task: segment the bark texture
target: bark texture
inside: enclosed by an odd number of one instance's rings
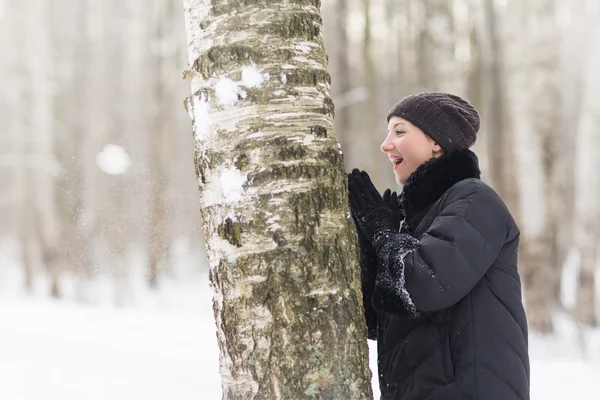
[[[354,226],[348,212],[346,175],[343,168],[341,152],[333,130],[333,104],[330,97],[330,81],[321,33],[320,2],[315,0],[278,1],[184,0],[191,69],[184,74],[191,78],[192,94],[185,105],[192,118],[195,142],[195,164],[201,196],[200,204],[214,296],[214,307],[221,358],[223,399],[371,399],[370,376]]]

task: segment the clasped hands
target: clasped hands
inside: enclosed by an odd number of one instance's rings
[[[399,210],[399,206],[397,193],[387,189],[384,193],[382,197],[375,187],[366,171],[362,171],[354,168],[348,176],[349,199],[350,209],[356,225],[359,238],[359,242],[366,240],[374,246],[375,246],[384,233],[392,231],[397,233],[403,216]]]

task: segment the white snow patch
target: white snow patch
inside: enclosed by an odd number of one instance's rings
[[[287,83],[287,75],[285,73],[281,73],[281,79],[282,83],[285,83],[283,84]]]
[[[223,169],[220,178],[222,194],[227,204],[232,204],[236,203],[242,199],[244,193],[243,184],[247,182],[247,176],[243,174],[240,170],[234,167]]]
[[[193,96],[193,106],[194,124],[193,128],[195,137],[198,140],[207,137],[210,133],[209,129],[212,124],[212,120],[210,112],[210,106],[207,99],[205,94],[203,93],[199,96]]]
[[[226,107],[235,105],[239,97],[245,98],[246,94],[234,81],[226,77],[221,77],[215,86],[215,91],[219,104]]]
[[[243,67],[242,72],[242,84],[247,87],[253,88],[257,88],[261,87],[265,80],[265,78],[259,71],[256,66],[252,64],[253,65]]]
[[[104,147],[102,151],[97,154],[96,159],[96,165],[104,172],[111,175],[119,175],[125,173],[131,164],[131,159],[125,149],[117,145],[109,144]]]
[[[297,69],[297,67],[293,65],[287,64],[286,64],[281,67],[281,68],[285,70]]]

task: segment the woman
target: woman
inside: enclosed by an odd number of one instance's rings
[[[529,400],[529,368],[527,323],[521,297],[521,285],[517,267],[519,230],[504,203],[490,187],[481,181],[477,157],[469,149],[475,142],[479,126],[479,114],[468,102],[454,95],[436,92],[412,95],[399,102],[388,114],[388,133],[380,149],[389,157],[397,183],[405,185],[399,197],[388,189],[381,198],[366,172],[354,169],[348,177],[350,205],[359,237],[364,305],[370,339],[377,340],[381,399],[406,400],[436,399],[441,400]]]

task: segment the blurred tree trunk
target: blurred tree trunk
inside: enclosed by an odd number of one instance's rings
[[[460,72],[462,68],[456,58],[456,46],[459,40],[464,40],[456,34],[454,16],[452,10],[453,3],[443,0],[424,0],[421,5],[421,13],[423,22],[421,26],[420,41],[418,49],[419,59],[419,83],[424,90],[440,90],[463,95],[464,89],[464,78]]]
[[[364,80],[367,92],[366,102],[363,106],[360,119],[362,130],[355,133],[353,143],[364,141],[366,146],[357,146],[362,163],[369,172],[374,182],[377,186],[381,187],[384,166],[389,166],[387,161],[380,151],[380,145],[383,140],[387,126],[384,119],[385,115],[380,115],[379,107],[381,95],[378,89],[378,84],[377,67],[374,61],[374,53],[372,31],[371,4],[371,0],[363,0],[363,6],[364,24],[362,54],[363,62]]]
[[[469,40],[468,44],[469,48],[470,60],[467,67],[468,71],[466,87],[467,98],[480,113],[481,125],[477,140],[473,148],[478,157],[481,171],[481,179],[489,183],[491,179],[490,174],[489,149],[489,139],[486,128],[488,121],[486,116],[485,103],[486,85],[488,81],[484,60],[485,55],[482,47],[487,45],[482,26],[482,11],[477,3],[469,2],[468,33]]]
[[[591,33],[596,40],[590,51],[590,58],[585,70],[584,75],[587,85],[584,92],[576,142],[575,171],[575,216],[574,245],[580,255],[580,261],[577,299],[575,313],[577,320],[589,326],[598,326],[598,319],[595,289],[596,281],[595,277],[598,260],[598,251],[600,232],[600,206],[598,200],[600,193],[600,178],[596,175],[600,168],[600,160],[598,156],[600,149],[600,137],[597,126],[600,121],[600,109],[598,102],[597,94],[600,89],[600,79],[597,75],[600,67],[600,46],[597,41],[600,36],[600,28],[596,27]]]
[[[156,287],[158,283],[159,270],[166,268],[167,256],[168,252],[166,211],[167,207],[167,172],[170,159],[170,142],[167,130],[169,125],[170,114],[165,111],[169,109],[168,86],[168,81],[177,75],[173,68],[168,68],[167,65],[172,57],[167,57],[168,46],[173,45],[168,40],[168,29],[172,19],[172,13],[175,3],[162,0],[154,0],[152,4],[150,30],[150,40],[152,51],[151,55],[153,68],[152,86],[154,91],[153,96],[152,113],[153,123],[151,127],[152,131],[152,141],[150,145],[150,160],[149,164],[150,176],[150,183],[149,243],[148,251],[149,261],[148,265],[147,282],[150,287]],[[174,73],[169,77],[168,72]]]
[[[143,243],[147,227],[148,200],[150,196],[150,179],[145,168],[149,140],[140,140],[135,138],[145,134],[151,137],[147,114],[151,115],[151,109],[154,98],[153,93],[149,89],[149,70],[150,64],[146,49],[148,45],[148,25],[150,8],[147,0],[130,0],[126,2],[116,0],[105,3],[107,22],[118,18],[126,24],[107,24],[109,67],[120,65],[116,78],[107,82],[112,92],[118,94],[118,102],[111,102],[110,106],[118,105],[117,109],[109,109],[113,116],[112,121],[113,125],[104,138],[106,145],[116,145],[123,148],[125,157],[130,159],[131,165],[119,173],[103,175],[103,193],[101,229],[103,242],[106,247],[104,266],[113,279],[115,287],[115,303],[120,306],[128,304],[132,299],[130,288],[133,277],[134,250]],[[147,93],[147,108],[139,107],[140,93]],[[123,210],[128,210],[124,219]]]
[[[348,43],[347,30],[348,8],[348,0],[335,0],[333,9],[331,12],[332,17],[331,40],[327,41],[328,52],[330,59],[330,68],[332,76],[332,95],[336,101],[335,126],[342,147],[344,147],[346,142],[350,137],[348,130],[351,128],[349,118],[348,107],[352,105],[353,101],[351,92],[352,86],[350,80],[350,69],[348,57],[350,49]]]
[[[172,155],[169,161],[167,172],[167,198],[169,206],[166,212],[169,253],[168,273],[175,273],[178,266],[188,268],[197,261],[190,262],[186,260],[182,262],[176,262],[178,255],[183,255],[185,249],[194,252],[200,252],[199,257],[206,259],[201,231],[197,228],[201,224],[198,208],[198,190],[193,190],[196,180],[193,164],[193,138],[189,133],[191,129],[191,122],[186,112],[181,106],[181,99],[189,95],[190,88],[189,83],[183,79],[178,79],[188,64],[188,57],[186,41],[186,31],[183,14],[181,10],[181,1],[172,1],[170,7],[172,8],[169,27],[165,33],[166,47],[162,47],[163,55],[162,73],[170,84],[168,98],[164,100],[164,105],[160,111],[163,115],[167,113],[170,117],[169,121],[168,134]],[[194,268],[188,270],[197,271],[197,264]],[[203,264],[201,268],[208,267]]]
[[[49,274],[51,283],[50,293],[54,297],[60,297],[59,280],[60,271],[57,257],[59,226],[56,197],[56,179],[59,172],[54,150],[55,133],[54,112],[55,53],[53,46],[53,35],[51,24],[51,9],[50,4],[44,0],[37,0],[36,5],[32,7],[33,20],[30,32],[33,42],[30,48],[37,48],[36,52],[31,53],[34,59],[29,61],[30,73],[32,80],[32,91],[35,95],[33,103],[33,122],[34,142],[31,147],[36,158],[42,164],[35,169],[35,179],[33,183],[33,195],[35,199],[35,205],[42,255],[42,261]]]
[[[354,227],[348,215],[346,177],[333,127],[333,106],[329,93],[329,78],[321,32],[320,4],[310,0],[266,6],[218,0],[212,1],[184,0],[191,69],[185,73],[191,78],[192,96],[185,101],[194,124],[196,172],[201,193],[201,209],[214,297],[214,307],[221,358],[223,399],[372,399]]]
[[[21,172],[19,178],[21,186],[21,233],[20,238],[22,247],[26,289],[31,290],[35,265],[46,267],[51,283],[50,293],[57,298],[60,294],[58,285],[59,272],[56,257],[59,224],[55,199],[55,180],[58,170],[54,154],[54,91],[52,82],[54,78],[54,55],[52,51],[52,34],[49,23],[51,10],[47,2],[39,0],[28,10],[17,8],[23,27],[23,32],[24,48],[37,50],[23,53],[20,71],[29,78],[21,81],[27,85],[21,87],[22,97],[19,101],[19,107],[28,106],[26,113],[17,116],[23,123],[20,127],[17,151],[19,155]]]
[[[507,98],[505,79],[506,65],[503,56],[502,41],[498,27],[498,21],[494,5],[494,0],[483,0],[481,16],[479,20],[479,27],[483,67],[483,78],[482,129],[487,145],[487,153],[489,165],[489,173],[492,184],[507,205],[514,217],[519,220],[518,200],[519,196],[516,173],[516,162],[514,133],[512,129],[512,123],[505,105]]]
[[[102,181],[102,174],[97,165],[97,157],[106,142],[111,123],[114,118],[109,105],[109,79],[107,46],[107,38],[105,26],[106,3],[102,0],[89,0],[80,11],[81,15],[85,20],[87,51],[83,53],[87,60],[85,74],[94,79],[84,79],[78,94],[84,102],[82,114],[78,122],[81,129],[81,186],[83,190],[79,194],[81,198],[81,212],[78,223],[81,240],[90,259],[77,264],[79,276],[77,295],[79,301],[88,302],[92,300],[91,283],[99,274],[98,262],[107,256],[100,246],[105,223],[109,215],[100,217],[106,204],[108,192]],[[79,50],[86,50],[86,46],[81,46]]]
[[[562,55],[560,67],[562,72],[561,83],[562,105],[561,113],[563,117],[561,121],[562,132],[577,132],[577,134],[562,134],[557,138],[561,164],[557,169],[559,174],[557,190],[560,194],[558,206],[558,224],[559,228],[557,232],[559,263],[566,266],[565,261],[572,250],[577,249],[577,242],[575,236],[575,230],[583,230],[579,223],[584,216],[576,217],[576,210],[575,199],[582,188],[576,189],[576,183],[581,175],[575,172],[578,163],[572,161],[576,159],[576,143],[585,144],[581,140],[581,123],[585,114],[587,119],[592,111],[589,107],[594,103],[589,103],[584,106],[584,102],[589,101],[588,90],[592,89],[596,81],[589,68],[592,57],[597,57],[597,51],[591,46],[598,37],[598,33],[594,31],[599,17],[597,7],[592,3],[556,3],[563,8],[557,10],[558,15],[569,16],[562,26],[560,45]],[[562,305],[573,309],[576,305],[576,300],[572,298],[564,298],[569,303]],[[563,280],[559,278],[557,292],[564,294],[572,292],[562,290]],[[568,269],[562,272],[568,274],[573,271]],[[589,151],[595,147],[592,141]],[[592,79],[588,89],[588,78]],[[577,46],[572,45],[577,42]]]
[[[13,32],[15,40],[14,46],[7,47],[7,51],[1,60],[9,63],[7,70],[12,74],[13,78],[6,87],[4,93],[11,111],[7,128],[11,153],[3,155],[6,160],[5,165],[12,168],[10,187],[14,190],[15,206],[10,216],[16,238],[20,246],[20,252],[23,269],[24,287],[29,293],[33,288],[33,277],[35,261],[35,248],[31,240],[35,237],[34,232],[33,197],[29,193],[31,185],[31,170],[26,167],[27,136],[22,133],[26,131],[27,119],[29,114],[27,110],[28,99],[26,96],[28,83],[26,65],[26,56],[27,40],[26,25],[22,22],[26,15],[26,9],[22,3],[12,2],[4,8],[6,32]],[[11,198],[6,197],[7,204],[11,204]],[[8,52],[13,49],[12,53]]]
[[[81,218],[83,192],[81,167],[84,157],[81,145],[85,135],[82,129],[82,124],[86,101],[83,95],[85,77],[87,46],[85,36],[80,33],[85,31],[85,2],[79,2],[74,6],[68,0],[53,2],[53,13],[56,60],[57,58],[55,81],[56,88],[55,109],[55,128],[56,156],[61,168],[57,184],[57,205],[59,210],[60,228],[60,241],[57,247],[57,262],[61,264],[63,270],[75,273],[82,271],[79,264],[89,262],[89,255],[85,251],[87,242],[82,234],[79,223]]]
[[[520,139],[516,142],[518,147],[520,198],[521,210],[519,222],[521,229],[521,241],[520,262],[525,289],[525,298],[529,323],[532,329],[544,332],[553,332],[552,312],[559,304],[558,281],[560,268],[557,249],[557,203],[556,199],[558,156],[556,145],[561,126],[559,117],[560,102],[558,66],[559,62],[556,14],[553,0],[537,0],[532,2],[509,1],[503,22],[509,34],[505,39],[511,49],[511,58],[506,61],[511,66],[512,82],[507,85],[511,89],[510,101],[516,136]]]

